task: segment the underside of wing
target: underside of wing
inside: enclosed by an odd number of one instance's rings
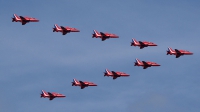
[[[107,38],[103,36],[102,39],[102,41],[106,40]]]
[[[50,97],[49,100],[52,100],[56,97]]]
[[[146,46],[140,46],[140,49],[142,49]]]
[[[22,20],[22,25],[24,25],[28,22],[23,21]]]
[[[148,66],[143,66],[143,70],[144,69],[148,68]]]
[[[81,86],[81,89],[84,89],[85,87],[86,86]]]
[[[117,79],[117,77],[115,76],[113,76],[113,79]]]
[[[69,32],[66,31],[63,31],[62,34],[65,35]]]
[[[176,55],[176,58],[178,58],[182,55]]]

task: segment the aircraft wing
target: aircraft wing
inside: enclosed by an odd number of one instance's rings
[[[145,44],[141,41],[139,41],[140,45],[145,46]]]
[[[116,72],[112,71],[111,71],[114,76],[119,76]]]
[[[148,68],[148,66],[143,66],[143,70],[144,69]]]
[[[61,26],[60,26],[62,30],[66,30],[65,27]]]
[[[117,77],[113,76],[113,79],[117,79]]]
[[[56,97],[50,97],[49,100],[52,100]]]
[[[102,35],[102,41],[106,40],[108,37],[102,32],[99,33]]]
[[[102,32],[100,32],[101,35],[106,37],[106,35]]]
[[[140,49],[143,49],[144,48],[143,44],[141,47],[140,45]]]
[[[81,85],[81,89],[83,89],[89,85],[86,85],[83,81],[79,81]]]
[[[81,86],[81,89],[84,89],[85,87],[86,86]]]
[[[181,52],[177,49],[175,49],[176,53],[181,54]]]
[[[22,16],[19,16],[22,20],[26,20],[27,19]]]
[[[67,31],[65,27],[61,26],[60,26],[63,31],[62,34],[65,35],[70,32],[68,30]]]
[[[111,71],[113,75],[113,79],[117,79],[119,76],[116,72],[112,71]]]
[[[66,31],[63,31],[62,34],[65,35],[69,32]]]
[[[176,55],[176,58],[178,58],[182,55]]]
[[[144,65],[143,68],[144,69],[148,68],[149,66],[149,64],[147,62],[143,61],[142,61]]]
[[[55,97],[52,93],[48,92],[49,96],[50,96],[49,99],[49,100],[53,100]]]
[[[103,41],[107,39],[106,37],[102,37],[102,41]]]
[[[144,65],[149,65],[147,62],[143,61],[142,61]]]
[[[78,81],[82,84],[81,85],[85,86],[85,83],[82,81]]]
[[[22,20],[22,25],[24,25],[28,22],[23,21]]]

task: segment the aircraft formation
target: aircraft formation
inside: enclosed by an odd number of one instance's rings
[[[31,17],[24,16],[19,16],[15,14],[13,14],[12,22],[21,22],[22,25],[25,25],[26,23],[33,22],[39,22],[39,20],[35,18]],[[78,29],[66,26],[67,27],[61,26],[56,25],[58,24],[54,24],[53,32],[60,32],[63,34],[61,35],[66,35],[67,33],[74,32],[81,32]],[[95,30],[93,30],[92,38],[99,38],[103,41],[110,38],[119,38],[118,34],[117,36],[116,34],[99,32]],[[177,59],[178,58],[181,56],[186,55],[193,55],[193,53],[189,51],[183,50],[173,49],[169,47],[168,46],[167,55],[175,55]],[[114,81],[116,79],[119,77],[129,77],[130,75],[126,73],[117,71],[111,71],[107,69],[105,69],[104,76],[111,77],[112,77]],[[152,42],[144,41],[137,41],[136,39],[132,38],[131,46],[137,46],[141,49],[152,46],[158,46],[158,45]],[[42,91],[41,96],[41,98],[49,98],[49,100],[53,100],[55,98],[62,98],[67,97],[64,95],[59,93],[53,92],[47,92],[44,90],[40,90]],[[143,61],[138,60],[136,57],[134,66],[141,66],[144,68],[142,69],[147,69],[149,67],[156,66],[160,66],[162,65],[155,63],[157,62]],[[81,89],[84,89],[85,87],[92,86],[98,86],[95,83],[87,81],[82,81],[75,79],[73,79],[72,86],[80,86]]]

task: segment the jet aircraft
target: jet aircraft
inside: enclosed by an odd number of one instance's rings
[[[108,76],[109,78],[109,76],[114,78],[112,79],[115,79],[119,77],[126,77],[130,76],[130,75],[123,72],[120,72],[110,71],[107,69],[105,69],[104,76]]]
[[[67,27],[59,26],[56,24],[55,23],[53,30],[53,32],[62,32],[63,35],[66,35],[67,33],[74,32],[79,32],[81,31],[75,28]]]
[[[49,100],[54,100],[52,99],[59,97],[57,98],[67,97],[65,95],[58,93],[52,92],[52,93],[44,91],[45,90],[41,90],[42,92],[41,97],[45,98],[49,98]]]
[[[39,22],[39,20],[35,18],[24,16],[26,17],[15,15],[17,14],[13,14],[12,22],[21,22],[22,24],[23,25],[24,25],[29,22]]]
[[[134,66],[143,66],[143,69],[145,69],[152,66],[160,66],[160,65],[154,62],[142,61],[138,60],[140,59],[135,59],[136,61]]]
[[[110,38],[118,38],[120,37],[114,34],[108,33],[99,32],[101,33],[97,32],[99,31],[93,30],[94,33],[93,34],[92,38],[95,38],[93,37],[97,38],[101,38],[102,40],[103,41]]]
[[[81,81],[76,80],[78,79],[73,79],[72,86],[80,86],[82,90],[83,89],[86,87],[91,86],[96,86],[98,85],[92,82],[84,81],[85,82]]]
[[[142,49],[145,47],[152,46],[158,46],[156,44],[152,42],[142,41],[137,41],[136,39],[132,38],[131,46],[139,46],[141,50]]]
[[[180,56],[187,55],[193,55],[193,53],[189,51],[183,50],[174,49],[174,51],[172,48],[168,47],[167,56],[168,54],[172,55],[176,55],[176,58],[179,58]]]

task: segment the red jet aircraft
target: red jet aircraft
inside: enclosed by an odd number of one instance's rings
[[[115,79],[119,77],[126,77],[130,76],[130,75],[123,72],[120,72],[110,71],[107,69],[105,69],[105,71],[104,76],[108,76],[109,77],[110,76],[114,78],[112,79]]]
[[[134,66],[143,66],[143,69],[145,69],[152,66],[160,66],[160,65],[154,62],[141,61],[138,59],[137,58]]]
[[[142,41],[144,42],[140,41],[138,42],[137,40],[132,38],[131,46],[139,46],[141,50],[142,49],[145,47],[152,46],[158,46],[152,42]]]
[[[24,25],[29,22],[39,22],[39,20],[35,18],[29,17],[17,16],[19,15],[13,14],[12,22],[21,22],[22,24],[23,25]]]
[[[42,92],[41,97],[45,98],[49,98],[49,100],[52,100],[57,97],[63,98],[61,97],[67,97],[65,95],[58,93],[52,92],[52,93],[44,91],[43,89]]]
[[[114,34],[108,33],[99,32],[101,33],[97,32],[99,31],[93,30],[94,32],[92,38],[96,37],[97,38],[101,38],[102,40],[103,41],[110,38],[118,38],[120,37]]]
[[[168,54],[172,55],[176,55],[176,58],[179,58],[180,56],[187,55],[193,55],[193,53],[185,50],[179,50],[177,49],[173,50],[172,48],[168,47],[167,56]]]
[[[74,32],[79,32],[81,31],[75,28],[67,27],[59,26],[56,24],[55,23],[53,30],[53,32],[62,32],[63,35],[66,35],[67,33]]]
[[[72,86],[80,86],[82,90],[83,89],[86,87],[91,86],[97,86],[95,83],[91,82],[84,81],[86,82],[75,80],[77,79],[73,79]]]

